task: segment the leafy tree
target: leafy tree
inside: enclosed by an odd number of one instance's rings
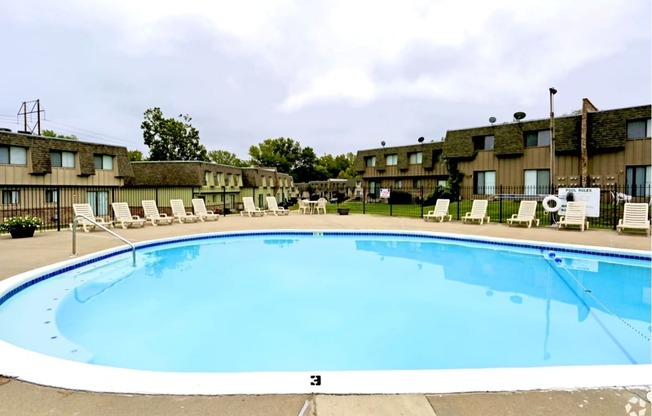
[[[358,176],[354,169],[355,156],[352,152],[344,155],[339,155],[335,157],[329,154],[324,155],[319,159],[317,168],[316,168],[323,180],[331,178],[339,178],[343,179],[354,178]]]
[[[208,152],[208,157],[210,161],[220,164],[224,165],[240,167],[245,167],[249,166],[249,162],[240,159],[233,153],[227,151],[221,150],[214,150]]]
[[[341,168],[339,173],[337,177],[341,179],[355,179],[360,176],[355,169],[355,164],[356,154],[350,152],[345,155],[337,156],[344,159],[346,161],[341,165],[346,167]]]
[[[279,172],[292,174],[296,182],[298,180],[294,173],[296,167],[297,167],[302,154],[302,150],[300,144],[292,139],[280,137],[276,139],[266,139],[257,146],[250,146],[249,153],[253,165],[265,167],[275,167]]]
[[[78,140],[77,136],[75,135],[66,135],[58,134],[54,131],[45,129],[41,132],[41,136],[58,138],[70,140]]]
[[[314,151],[311,147],[306,147],[301,152],[295,168],[294,168],[292,172],[295,182],[306,182],[314,180],[323,180],[324,178],[320,174],[317,168],[318,159]]]
[[[142,161],[144,158],[143,153],[139,150],[128,150],[128,154],[130,162],[131,161]]]
[[[149,160],[156,161],[170,161],[175,160],[190,161],[194,160],[203,161],[209,161],[206,148],[199,143],[199,132],[190,124],[191,118],[187,115],[179,115],[180,120],[176,120],[172,118],[164,118],[160,108],[155,107],[147,110],[144,112],[145,119],[141,125],[141,129],[143,130],[144,142],[150,149],[150,153]]]

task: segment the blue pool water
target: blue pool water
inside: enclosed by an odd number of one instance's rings
[[[622,364],[650,364],[650,258],[633,255],[615,256],[577,250],[521,244],[488,244],[467,239],[388,233],[363,233],[295,232],[213,236],[139,248],[136,268],[131,267],[129,252],[48,277],[9,296],[0,296],[0,339],[19,347],[70,360],[115,367],[176,372],[200,372],[402,370],[529,367]]]

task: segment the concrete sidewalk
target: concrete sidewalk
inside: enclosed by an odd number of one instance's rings
[[[652,407],[646,397],[650,387],[563,391],[545,391],[416,395],[342,395],[202,396],[154,396],[101,394],[44,387],[0,377],[0,416],[65,415],[101,416],[106,415],[288,415],[296,416],[304,409],[304,415],[426,415],[430,416],[475,415],[491,416],[504,415],[627,415],[629,411],[652,416]],[[221,231],[276,229],[359,229],[436,231],[484,236],[650,251],[650,239],[644,235],[618,235],[615,231],[590,229],[584,232],[541,227],[529,229],[492,223],[484,226],[466,224],[456,221],[449,223],[426,223],[420,219],[364,215],[300,215],[294,212],[286,217],[267,216],[256,218],[229,216],[215,222],[126,229],[116,228],[115,232],[132,242],[199,233]],[[0,236],[0,280],[34,268],[69,259],[71,252],[71,233],[67,230],[42,232],[29,239],[12,239],[6,235]],[[78,254],[82,255],[124,244],[106,232],[77,233]]]

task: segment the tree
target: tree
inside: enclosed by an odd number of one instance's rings
[[[176,120],[172,118],[164,118],[160,108],[156,107],[146,110],[144,114],[145,119],[141,125],[143,132],[144,142],[150,149],[149,161],[170,161],[175,160],[190,161],[194,160],[203,161],[209,161],[206,148],[199,143],[199,132],[190,124],[191,118],[187,115],[179,115],[180,120]]]
[[[65,135],[57,134],[55,131],[51,130],[44,129],[41,134],[41,136],[58,138],[70,140],[78,140],[77,136],[75,135]]]
[[[224,165],[240,167],[245,167],[249,166],[249,162],[240,160],[234,153],[222,150],[214,150],[208,152],[208,157],[210,161],[220,164]]]
[[[291,174],[297,182],[297,177],[293,174],[302,153],[301,145],[290,138],[285,138],[281,137],[276,139],[266,139],[257,146],[250,146],[249,151],[252,164],[263,167],[274,167],[279,172]]]
[[[295,167],[292,172],[295,182],[308,182],[314,180],[322,180],[323,178],[317,169],[318,159],[314,151],[311,147],[306,147],[301,151]]]
[[[128,150],[128,154],[130,162],[131,161],[142,161],[144,157],[143,158],[143,153],[139,150]]]

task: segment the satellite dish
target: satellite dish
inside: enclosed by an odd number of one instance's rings
[[[383,147],[385,147],[385,143],[386,145],[385,141],[381,141],[382,148]]]
[[[419,137],[418,140],[419,143],[423,143],[425,139],[423,138],[425,137]]]
[[[518,120],[519,121],[526,117],[526,114],[523,112],[519,112],[521,111],[514,113],[514,119]]]
[[[496,118],[492,116],[492,117],[489,118],[489,122],[492,124],[496,122]]]

